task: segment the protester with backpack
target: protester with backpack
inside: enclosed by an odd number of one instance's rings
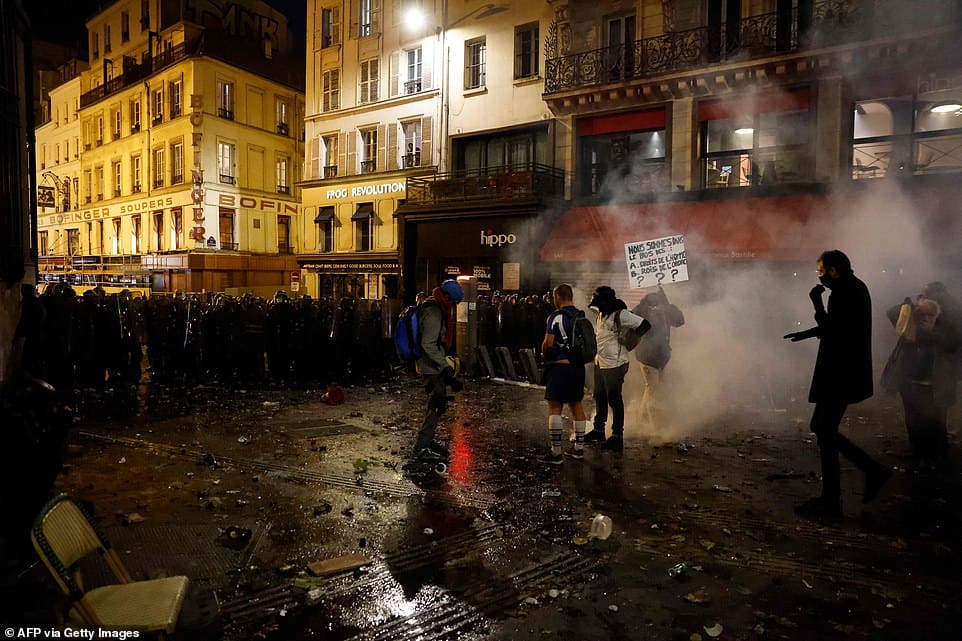
[[[549,409],[548,425],[551,451],[545,462],[552,465],[560,465],[563,461],[561,442],[563,429],[562,411],[565,404],[569,405],[574,423],[575,441],[573,448],[563,454],[577,460],[583,459],[586,418],[582,403],[585,380],[585,364],[595,356],[594,330],[582,311],[573,306],[573,292],[570,285],[563,283],[553,289],[553,301],[556,309],[548,318],[541,350],[545,368],[544,376],[545,394]]]
[[[454,310],[463,297],[462,289],[456,280],[448,279],[432,290],[432,296],[417,306],[415,326],[417,330],[417,343],[420,353],[417,358],[418,369],[425,380],[425,389],[428,396],[427,412],[417,437],[411,471],[416,473],[424,467],[423,463],[448,458],[448,449],[434,440],[438,424],[447,407],[447,387],[450,386],[453,392],[459,392],[464,385],[456,376],[452,360],[447,355],[454,350]]]
[[[651,330],[642,337],[634,351],[635,357],[640,365],[645,384],[645,388],[641,401],[641,411],[642,421],[651,429],[666,430],[669,417],[665,409],[665,390],[663,386],[663,372],[671,357],[670,337],[672,327],[680,327],[685,323],[684,315],[678,307],[670,303],[663,289],[659,286],[658,290],[647,294],[632,311],[635,315],[643,317],[651,323]]]
[[[585,441],[591,443],[603,442],[602,448],[616,452],[623,452],[624,408],[622,389],[629,362],[628,356],[639,340],[651,327],[649,321],[628,311],[625,303],[616,297],[615,290],[608,286],[600,286],[595,291],[588,307],[597,313],[595,324],[597,349],[594,374],[594,399],[596,407],[592,430],[585,435]],[[612,436],[606,439],[605,434],[609,405],[612,412]]]

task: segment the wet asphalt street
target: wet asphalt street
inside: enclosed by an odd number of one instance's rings
[[[956,451],[947,466],[932,470],[911,460],[896,399],[880,397],[851,409],[842,429],[897,472],[873,504],[863,508],[859,474],[843,461],[844,519],[834,524],[800,520],[791,507],[819,491],[816,445],[806,428],[810,406],[802,402],[785,408],[738,406],[699,433],[667,444],[630,436],[623,455],[589,449],[585,459],[553,467],[538,462],[548,448],[545,409],[541,390],[471,381],[444,418],[440,435],[451,447],[448,476],[416,485],[400,473],[423,415],[422,391],[416,379],[400,377],[346,390],[346,404],[325,406],[318,390],[242,390],[211,386],[186,389],[143,386],[135,396],[92,399],[70,437],[68,457],[56,489],[89,501],[124,560],[139,577],[187,573],[193,585],[183,637],[201,639],[792,639],[957,639],[960,611],[960,465]],[[348,555],[364,567],[314,577],[308,565]],[[611,517],[614,531],[605,541],[587,538],[596,513]],[[949,426],[960,424],[957,408]],[[91,567],[91,581],[104,577]]]

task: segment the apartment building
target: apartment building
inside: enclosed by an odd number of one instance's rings
[[[157,0],[128,0],[113,3],[88,21],[89,70],[80,74],[78,183],[70,210],[40,216],[40,232],[67,237],[66,245],[51,247],[51,251],[65,250],[66,273],[53,275],[84,285],[136,286],[157,291],[222,291],[229,288],[278,287],[289,284],[294,262],[299,195],[294,183],[303,166],[303,76],[300,56],[294,56],[285,17],[265,3],[254,0],[227,5],[203,0],[177,8]]]
[[[550,230],[541,254],[554,280],[568,279],[587,288],[608,281],[621,291],[630,283],[625,266],[625,244],[672,234],[685,234],[689,265],[703,274],[719,267],[762,263],[792,275],[835,241],[817,230],[835,229],[833,216],[882,186],[896,184],[911,209],[921,210],[934,252],[958,252],[939,230],[951,229],[958,173],[962,168],[962,77],[957,72],[962,53],[956,43],[961,16],[956,2],[931,2],[920,12],[914,4],[887,1],[739,0],[642,0],[638,2],[556,3],[547,42],[544,101],[560,123],[558,154],[567,176],[572,206]]]
[[[399,2],[314,0],[308,4],[307,109],[308,163],[303,189],[305,250],[298,257],[309,293],[377,298],[429,289],[445,276],[479,275],[482,289],[501,289],[501,263],[536,258],[537,239],[521,227],[544,205],[540,194],[552,179],[560,194],[560,183],[551,168],[553,131],[542,97],[540,38],[552,13],[546,4],[520,3],[482,4],[441,0],[404,0]],[[480,198],[481,206],[464,206]],[[514,279],[519,270],[508,268]]]

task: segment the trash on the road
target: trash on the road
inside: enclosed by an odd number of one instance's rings
[[[296,574],[298,567],[292,564],[286,564],[277,568],[277,572],[282,575],[285,576]]]
[[[366,473],[368,469],[369,465],[368,461],[364,459],[358,458],[353,463],[354,473],[359,474]]]
[[[210,467],[217,467],[218,464],[213,454],[209,453],[205,453],[203,456],[203,463]]]
[[[686,563],[682,562],[670,567],[668,571],[669,576],[673,578],[677,578],[683,575],[686,571],[688,567]]]
[[[524,602],[526,605],[537,606],[539,603],[537,599],[533,597],[527,597]]]
[[[345,403],[345,397],[343,389],[339,386],[334,384],[329,385],[321,397],[321,401],[329,405],[339,405]]]
[[[125,524],[131,524],[140,523],[146,520],[138,513],[135,512],[123,515],[122,522]]]
[[[725,493],[729,493],[732,492],[732,489],[726,486],[716,484],[712,486],[714,490]]]
[[[703,538],[700,542],[701,546],[707,551],[711,551],[716,545],[714,542]]]
[[[316,605],[322,599],[323,595],[323,590],[320,588],[315,588],[310,590],[306,593],[305,600],[305,604],[309,606]]]
[[[710,638],[715,638],[721,635],[723,631],[723,626],[719,622],[710,627],[704,627],[705,632]]]
[[[574,536],[572,540],[573,543],[578,546],[582,546],[588,543],[588,539],[583,537],[578,536]]]
[[[559,597],[560,596],[560,592],[556,589],[550,589],[548,592],[548,596],[553,599],[555,599]]]
[[[612,604],[608,606],[608,609],[613,612],[618,612],[619,610],[618,606],[614,604]]]
[[[252,533],[250,529],[233,526],[227,526],[217,538],[218,543],[227,547],[238,549],[245,547],[251,539]]]
[[[676,448],[677,451],[682,454],[686,454],[692,446],[683,442],[677,445]]]
[[[802,582],[805,587],[809,589],[813,589],[813,585],[808,582],[807,580],[803,579],[802,578]]]
[[[185,488],[184,487],[184,483],[180,481],[175,481],[171,483],[170,482],[169,489],[177,490]]]
[[[320,577],[329,576],[340,573],[357,569],[370,564],[371,560],[367,557],[361,554],[354,553],[344,555],[330,559],[324,559],[307,564],[308,571],[314,576]]]
[[[237,442],[242,444],[246,444],[250,443],[250,438],[246,436],[242,436],[237,439]]]
[[[685,601],[696,604],[701,604],[710,603],[711,599],[705,586],[702,586],[694,591],[687,594],[682,597]]]
[[[429,536],[434,534],[434,530],[431,528],[424,528],[423,533],[424,534]]]
[[[119,464],[123,464],[126,463],[126,459],[125,457],[121,457],[118,461]]]
[[[241,499],[236,499],[235,502],[235,506],[239,508],[246,507],[249,503],[249,501]]]
[[[353,517],[355,508],[354,504],[348,500],[344,498],[343,503],[344,505],[341,510],[341,514],[348,517]]]
[[[276,408],[280,407],[280,403],[279,402],[271,401],[264,401],[262,404],[264,408]]]
[[[697,633],[692,633],[689,637],[689,641],[702,641],[702,637],[701,634]]]
[[[318,505],[313,508],[313,512],[314,516],[318,516],[323,515],[329,513],[333,510],[333,505],[325,501]]]
[[[541,492],[542,498],[549,497],[558,497],[562,494],[559,488],[544,487]]]
[[[609,537],[612,531],[612,521],[610,517],[598,513],[593,519],[590,528],[588,539],[595,539],[604,540]]]

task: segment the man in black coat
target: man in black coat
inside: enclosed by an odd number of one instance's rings
[[[822,494],[796,507],[796,513],[803,516],[823,516],[836,517],[841,515],[839,452],[855,464],[865,475],[864,503],[869,503],[892,474],[839,432],[839,426],[848,405],[863,401],[873,395],[873,376],[871,356],[871,299],[866,285],[854,275],[848,257],[838,249],[822,253],[817,262],[820,285],[814,286],[809,295],[815,310],[816,327],[784,336],[794,342],[814,337],[820,340],[808,402],[816,404],[810,426],[818,438],[823,478]],[[827,286],[831,290],[826,311],[821,296]]]

